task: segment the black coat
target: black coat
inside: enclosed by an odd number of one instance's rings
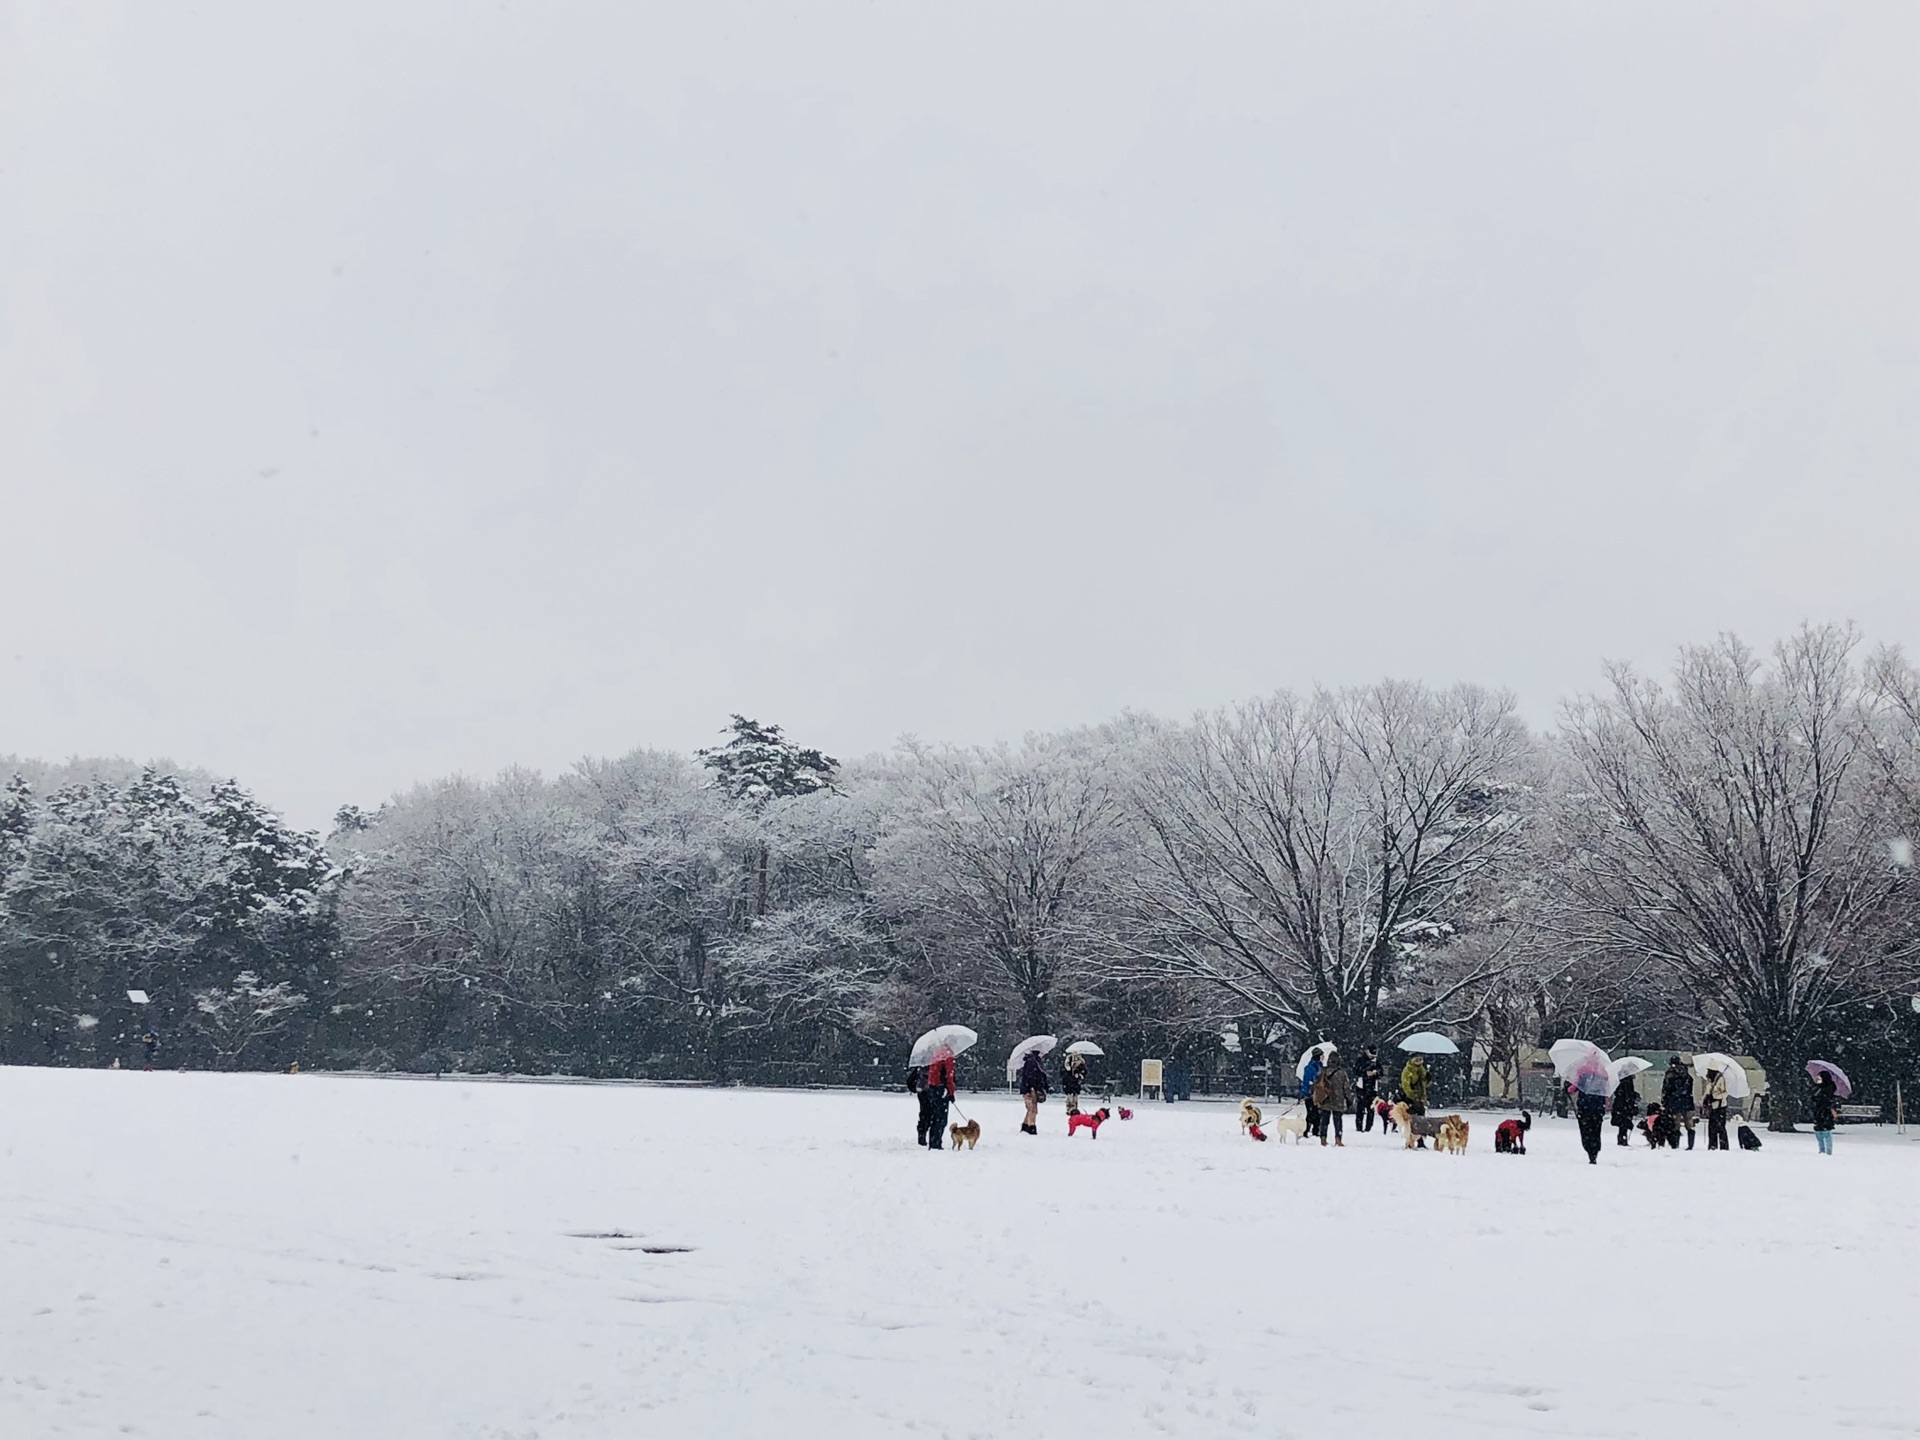
[[[1693,1076],[1689,1070],[1670,1066],[1662,1081],[1662,1103],[1664,1111],[1675,1116],[1694,1113],[1696,1107],[1693,1092]]]
[[[1032,1093],[1044,1098],[1047,1088],[1045,1071],[1039,1053],[1035,1051],[1028,1051],[1024,1057],[1018,1075],[1019,1092],[1023,1095]]]
[[[1640,1111],[1637,1091],[1630,1079],[1623,1079],[1615,1090],[1612,1105],[1612,1117],[1615,1123],[1621,1125],[1630,1125]]]
[[[1824,1077],[1815,1086],[1812,1093],[1811,1106],[1814,1129],[1819,1130],[1833,1130],[1837,1122],[1837,1089],[1830,1077]]]

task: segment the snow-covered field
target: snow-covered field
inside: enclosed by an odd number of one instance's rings
[[[1227,1107],[1139,1105],[1135,1120],[1069,1141],[1055,1101],[1036,1140],[1020,1136],[1008,1099],[961,1100],[987,1129],[978,1152],[930,1155],[914,1147],[906,1096],[0,1069],[0,1435],[211,1437],[418,1437],[1343,1436],[1797,1437],[1920,1431],[1920,1145],[1888,1132],[1844,1131],[1835,1159],[1817,1158],[1811,1136],[1772,1138],[1758,1155],[1608,1151],[1587,1168],[1569,1123],[1538,1123],[1528,1158],[1494,1157],[1484,1122],[1464,1159],[1408,1152],[1376,1133],[1337,1150],[1243,1141]]]

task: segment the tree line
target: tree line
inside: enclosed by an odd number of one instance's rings
[[[1910,839],[1920,832],[1920,673],[1895,650],[1869,652],[1850,628],[1809,625],[1761,655],[1731,637],[1683,651],[1665,681],[1618,666],[1550,732],[1530,731],[1502,692],[1399,682],[1267,697],[1174,724],[1145,716],[984,748],[903,743],[848,764],[789,740],[778,726],[735,715],[724,742],[691,756],[644,750],[549,777],[523,770],[423,784],[370,811],[343,808],[328,838],[293,831],[238,784],[168,767],[11,765],[0,812],[0,1061],[107,1065],[151,1033],[168,1065],[357,1067],[768,1082],[892,1082],[910,1037],[939,1020],[974,1024],[991,1056],[1027,1033],[1066,1032],[1101,1040],[1118,1075],[1144,1055],[1182,1058],[1215,1083],[1240,1087],[1316,1039],[1377,1046],[1416,1028],[1442,1029],[1501,1064],[1560,1034],[1640,1047],[1734,1049],[1789,1077],[1814,1053],[1842,1060],[1868,1094],[1912,1070],[1920,1029],[1920,936]]]

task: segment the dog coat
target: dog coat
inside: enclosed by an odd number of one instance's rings
[[[1096,1140],[1099,1126],[1104,1117],[1097,1112],[1075,1114],[1068,1117],[1068,1132],[1070,1136],[1082,1127],[1089,1129]]]
[[[1248,1127],[1248,1132],[1254,1140],[1264,1142],[1268,1138],[1259,1125],[1251,1123]]]

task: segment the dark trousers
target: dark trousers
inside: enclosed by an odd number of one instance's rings
[[[1304,1100],[1306,1122],[1308,1133],[1317,1136],[1320,1132],[1322,1122],[1320,1109],[1309,1097]]]
[[[1591,1160],[1596,1159],[1601,1148],[1605,1111],[1577,1109],[1576,1114],[1582,1145]]]
[[[1708,1150],[1725,1150],[1730,1148],[1727,1127],[1727,1111],[1725,1107],[1718,1107],[1707,1110],[1708,1126]]]
[[[923,1089],[917,1093],[918,1109],[916,1132],[917,1143],[923,1146],[927,1144],[929,1131],[932,1125],[932,1097],[930,1092]]]
[[[1317,1116],[1317,1135],[1324,1143],[1330,1122],[1336,1138],[1341,1138],[1343,1133],[1344,1112],[1339,1110],[1319,1110]]]
[[[929,1149],[942,1150],[948,1123],[950,1097],[942,1090],[928,1091],[929,1113],[929,1128],[927,1144]]]
[[[1362,1093],[1356,1101],[1355,1118],[1356,1133],[1372,1130],[1374,1118],[1373,1096]]]
[[[1632,1117],[1623,1115],[1614,1119],[1613,1123],[1618,1132],[1617,1144],[1622,1147],[1628,1146],[1634,1121]]]

